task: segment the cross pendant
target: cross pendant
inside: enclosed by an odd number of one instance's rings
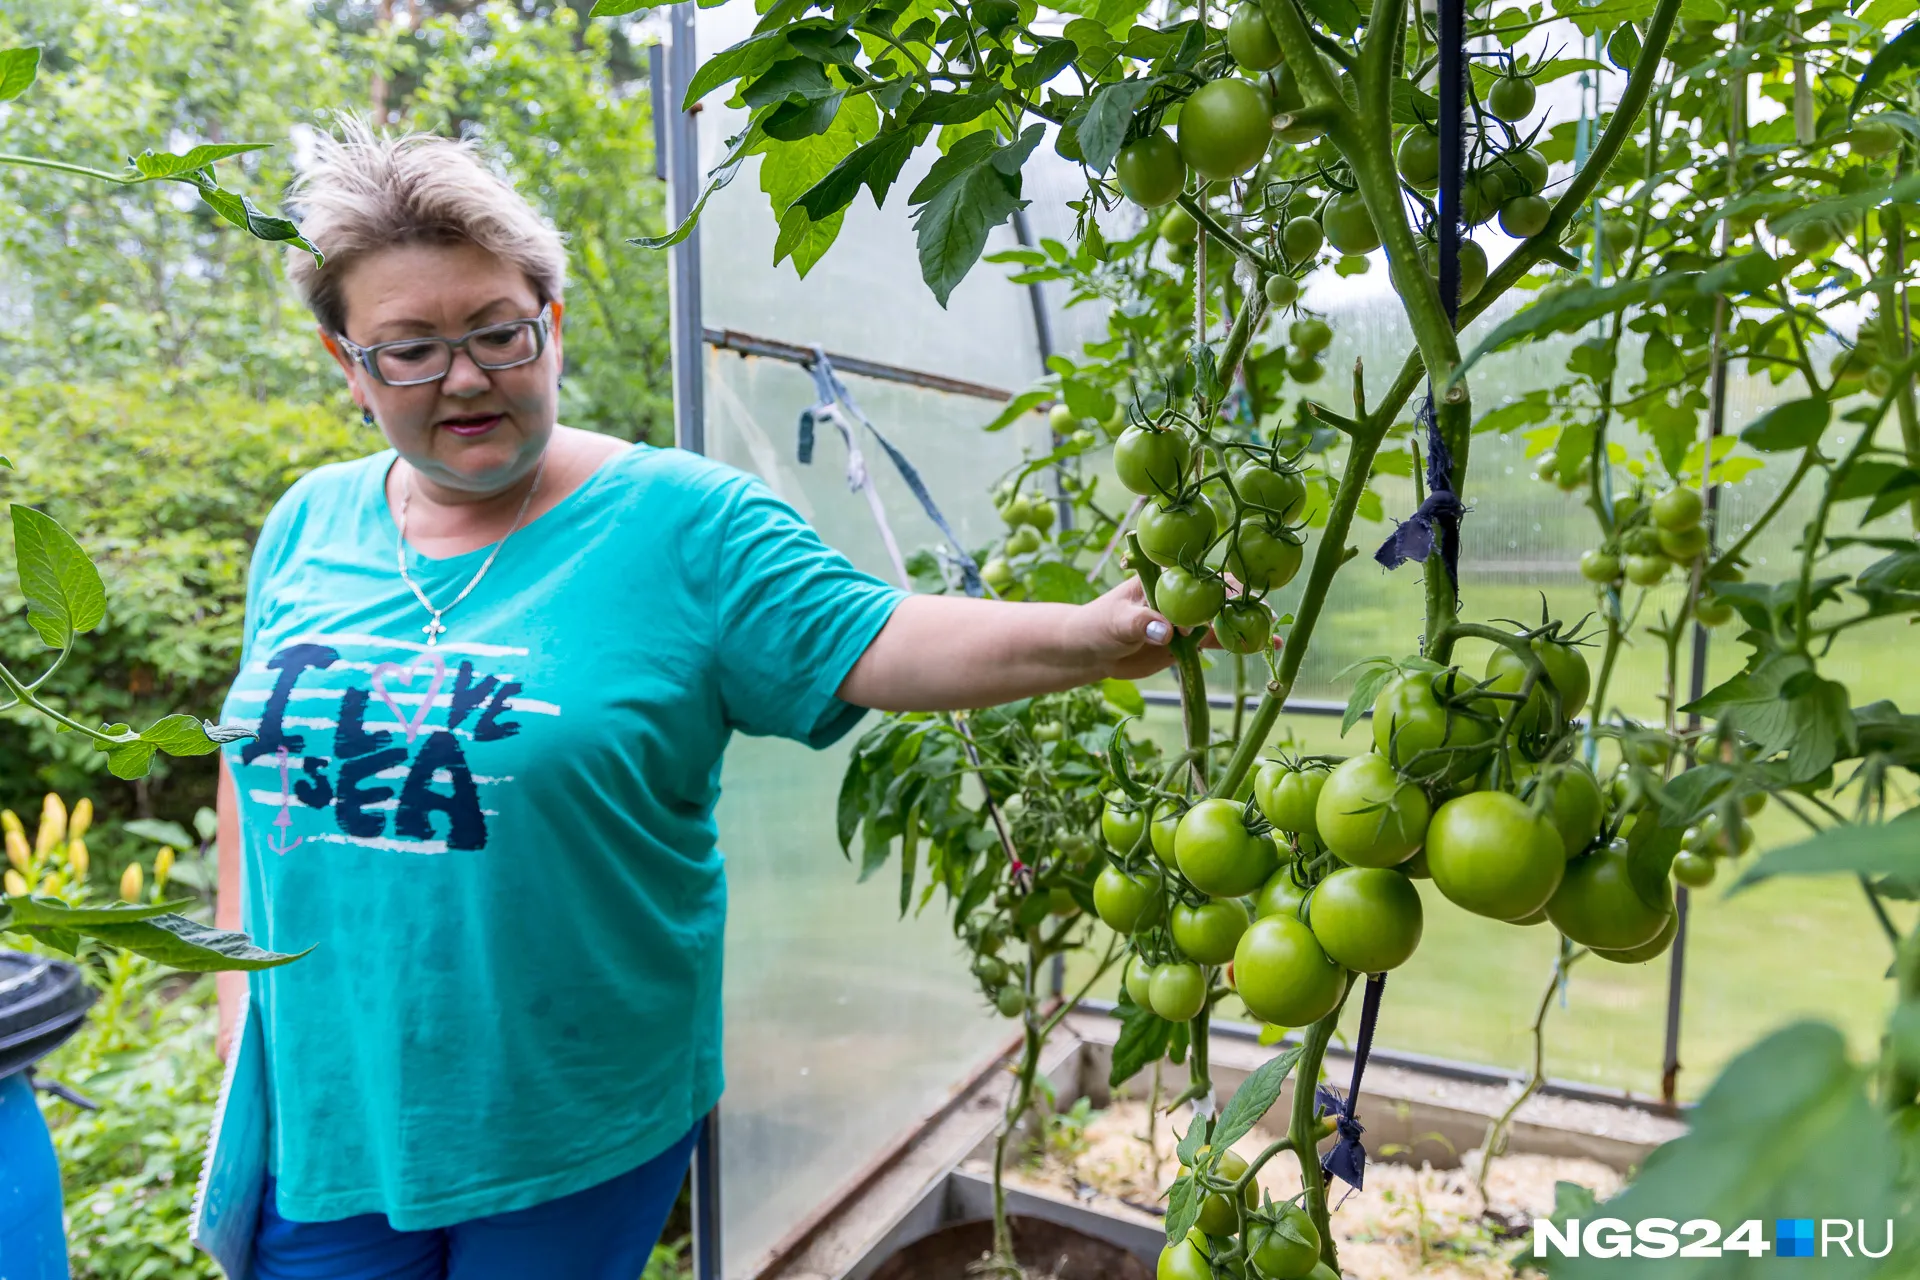
[[[448,629],[440,622],[440,615],[436,613],[427,625],[423,626],[422,631],[427,635],[427,647],[437,647],[437,636]]]

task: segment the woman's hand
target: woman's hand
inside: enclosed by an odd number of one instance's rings
[[[1175,658],[1168,646],[1175,631],[1165,618],[1148,606],[1139,579],[1131,578],[1086,605],[1014,603],[943,596],[915,596],[905,599],[841,684],[837,694],[848,703],[889,711],[962,710],[1078,687],[1105,678],[1141,679],[1169,667]],[[1217,648],[1210,633],[1204,643]]]

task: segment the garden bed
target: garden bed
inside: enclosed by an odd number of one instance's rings
[[[1488,1189],[1493,1217],[1487,1215],[1474,1186],[1478,1148],[1490,1119],[1505,1109],[1513,1094],[1501,1086],[1377,1064],[1368,1070],[1360,1109],[1371,1160],[1366,1190],[1334,1196],[1344,1270],[1363,1280],[1408,1275],[1470,1277],[1506,1275],[1501,1223],[1519,1223],[1552,1206],[1554,1182],[1566,1179],[1608,1195],[1657,1146],[1684,1131],[1679,1119],[1631,1103],[1548,1096],[1531,1099],[1516,1116],[1509,1153],[1494,1163]],[[1143,1074],[1114,1094],[1104,1086],[1118,1022],[1097,1013],[1075,1013],[1062,1023],[1041,1064],[1058,1117],[1028,1145],[1040,1151],[1009,1176],[1011,1212],[1070,1228],[1118,1245],[1150,1265],[1165,1239],[1155,1201],[1173,1172],[1173,1127],[1186,1125],[1185,1113],[1159,1119],[1155,1137],[1161,1160],[1157,1178],[1143,1142],[1151,1077]],[[760,1280],[869,1280],[900,1250],[944,1227],[991,1213],[990,1148],[1010,1078],[998,1059],[964,1085],[883,1163],[864,1172],[750,1272]],[[1225,1032],[1214,1037],[1210,1061],[1222,1102],[1274,1050]],[[1278,1198],[1297,1191],[1298,1170],[1289,1156],[1264,1169],[1262,1184]],[[1187,1082],[1170,1066],[1160,1080],[1165,1096],[1176,1096]],[[1329,1053],[1327,1070],[1336,1082],[1345,1080],[1351,1062]],[[1270,1137],[1258,1129],[1240,1144],[1256,1152]]]

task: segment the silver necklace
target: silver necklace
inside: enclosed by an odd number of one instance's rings
[[[403,486],[400,506],[396,547],[396,563],[399,575],[422,606],[431,615],[429,623],[421,629],[426,635],[426,645],[430,648],[436,647],[438,636],[448,630],[442,620],[445,614],[464,600],[478,585],[491,567],[506,542],[519,527],[539,487],[544,468],[544,453],[537,466],[533,482],[523,500],[512,524],[499,541],[495,543],[486,559],[459,594],[444,607],[436,607],[408,572],[406,564],[406,535],[412,486],[410,474]]]

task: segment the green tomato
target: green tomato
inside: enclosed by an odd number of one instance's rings
[[[1224,563],[1226,570],[1251,589],[1270,591],[1283,587],[1293,580],[1303,563],[1304,545],[1290,537],[1275,533],[1257,516],[1241,522],[1229,543]]]
[[[1214,897],[1239,897],[1261,886],[1273,872],[1276,859],[1271,844],[1255,840],[1246,828],[1240,804],[1218,797],[1198,801],[1181,819],[1175,833],[1175,854],[1180,870],[1195,887]]]
[[[1550,172],[1548,162],[1537,150],[1526,148],[1506,152],[1497,160],[1497,169],[1502,173],[1507,191],[1513,196],[1537,194],[1545,188]]]
[[[1682,563],[1690,562],[1705,552],[1709,544],[1709,534],[1704,526],[1696,525],[1683,530],[1660,530],[1658,537],[1662,552],[1672,560]]]
[[[1122,808],[1115,798],[1122,793],[1114,792],[1104,810],[1101,819],[1101,831],[1109,846],[1117,853],[1123,856],[1131,852],[1144,830],[1146,818],[1144,810],[1139,808]]]
[[[1660,932],[1671,905],[1649,906],[1635,890],[1628,873],[1628,852],[1609,848],[1590,853],[1568,862],[1563,879],[1546,906],[1548,916],[1561,933],[1579,945],[1608,950],[1627,950],[1651,941]]]
[[[1214,1273],[1206,1256],[1190,1238],[1164,1246],[1157,1263],[1155,1280],[1214,1280]]]
[[[1265,295],[1271,305],[1275,307],[1285,307],[1295,302],[1299,293],[1299,282],[1290,275],[1276,273],[1267,277],[1263,287]]]
[[[1157,968],[1143,956],[1136,954],[1130,958],[1125,969],[1124,984],[1126,991],[1135,1004],[1151,1011],[1150,996],[1150,983]]]
[[[1353,866],[1388,867],[1405,861],[1420,846],[1430,815],[1428,800],[1418,787],[1403,781],[1384,757],[1370,753],[1349,758],[1334,769],[1323,785],[1315,807],[1315,825],[1320,840],[1338,857]]]
[[[1292,866],[1282,866],[1268,881],[1256,897],[1255,912],[1256,920],[1271,915],[1298,916],[1301,905],[1305,902],[1309,890],[1296,883]]]
[[[1015,576],[1011,567],[1004,558],[992,557],[983,564],[980,571],[982,581],[997,594],[1003,594],[1015,584]]]
[[[1616,555],[1597,549],[1590,549],[1582,554],[1579,565],[1580,574],[1589,581],[1604,585],[1618,581],[1621,574],[1621,563]]]
[[[1291,916],[1274,914],[1255,921],[1241,937],[1232,962],[1236,988],[1248,1010],[1263,1021],[1287,1027],[1305,1026],[1322,1018],[1337,1006],[1347,986],[1347,972],[1327,955],[1309,927]]]
[[[1177,247],[1190,247],[1195,243],[1198,233],[1198,223],[1184,207],[1174,206],[1161,218],[1160,236],[1171,245]]]
[[[1225,602],[1225,587],[1223,581],[1210,573],[1197,574],[1179,566],[1163,571],[1153,592],[1154,604],[1171,624],[1185,628],[1206,625],[1220,610]]]
[[[1507,182],[1498,171],[1484,169],[1468,175],[1462,189],[1461,217],[1466,226],[1479,226],[1491,220],[1508,197]]]
[[[1288,377],[1302,385],[1310,385],[1317,382],[1324,374],[1324,365],[1313,357],[1297,355],[1287,360],[1285,367]]]
[[[1454,668],[1441,678],[1417,669],[1393,678],[1382,688],[1373,705],[1372,729],[1376,752],[1417,778],[1453,781],[1469,777],[1486,764],[1495,727],[1458,711],[1450,711],[1442,702],[1438,685],[1449,693],[1464,691],[1470,683]],[[1448,748],[1451,754],[1431,757],[1414,764],[1420,753]]]
[[[1052,432],[1060,436],[1068,436],[1074,429],[1078,419],[1065,404],[1055,404],[1049,412],[1049,421]]]
[[[1138,516],[1136,530],[1141,548],[1150,560],[1165,567],[1198,564],[1217,535],[1214,510],[1206,503],[1190,501],[1168,506],[1159,501],[1149,501]]]
[[[1676,531],[1690,529],[1698,525],[1703,515],[1704,504],[1699,492],[1690,488],[1679,486],[1661,493],[1652,501],[1651,514],[1655,524],[1661,530]]]
[[[1187,171],[1177,145],[1164,129],[1157,130],[1123,147],[1116,158],[1117,179],[1124,195],[1146,208],[1155,208],[1171,203],[1185,188]]]
[[[1462,301],[1471,300],[1484,285],[1490,265],[1484,249],[1474,240],[1462,240],[1459,247],[1458,265],[1459,269],[1459,296]],[[1439,272],[1438,245],[1429,241],[1421,253],[1429,274],[1437,281]]]
[[[1500,920],[1520,921],[1545,907],[1559,885],[1567,863],[1559,831],[1545,818],[1534,815],[1523,801],[1503,791],[1478,791],[1450,800],[1440,806],[1427,830],[1425,852],[1435,886],[1450,900],[1470,912]]]
[[[1499,220],[1502,230],[1510,236],[1522,239],[1535,235],[1544,230],[1549,223],[1552,206],[1542,197],[1528,194],[1511,198],[1501,206]]]
[[[1271,647],[1274,615],[1264,603],[1246,599],[1236,599],[1225,604],[1214,620],[1213,631],[1222,648],[1233,653],[1247,655],[1263,652]]]
[[[1009,984],[1000,988],[994,998],[995,1006],[1002,1016],[1010,1018],[1019,1016],[1028,1006],[1025,994],[1020,987]]]
[[[1319,836],[1315,814],[1316,806],[1329,774],[1323,770],[1293,770],[1277,764],[1269,764],[1262,767],[1255,779],[1255,800],[1262,813],[1275,828],[1317,840]]]
[[[1233,485],[1243,502],[1258,510],[1264,518],[1290,524],[1298,520],[1304,507],[1306,493],[1304,481],[1297,471],[1275,469],[1256,462],[1248,462],[1235,469],[1232,475]]]
[[[1389,971],[1406,962],[1418,946],[1424,925],[1420,895],[1406,875],[1392,869],[1348,867],[1334,871],[1315,887],[1308,902],[1307,922],[1326,955],[1352,971],[1371,974]]]
[[[1332,331],[1324,321],[1314,317],[1307,317],[1293,322],[1289,327],[1289,340],[1296,351],[1305,356],[1314,356],[1325,350],[1331,341]]]
[[[1234,11],[1229,21],[1226,36],[1227,47],[1235,62],[1248,71],[1266,71],[1278,66],[1284,61],[1284,55],[1269,24],[1256,0],[1245,0]]]
[[[1324,242],[1324,233],[1318,220],[1310,216],[1301,215],[1290,218],[1282,229],[1281,244],[1287,260],[1294,263],[1306,262],[1316,257]]]
[[[1711,884],[1716,875],[1716,864],[1713,859],[1700,853],[1683,850],[1674,857],[1672,865],[1672,875],[1675,880],[1690,888],[1704,888]]]
[[[1619,950],[1591,949],[1594,955],[1614,963],[1629,964],[1645,963],[1658,957],[1669,950],[1677,933],[1678,915],[1677,910],[1669,913],[1661,930],[1652,940],[1637,947]]]
[[[1153,1011],[1168,1021],[1183,1022],[1195,1017],[1206,1005],[1208,993],[1204,975],[1198,965],[1189,963],[1170,963],[1159,967],[1152,976],[1149,988],[1150,1004]]]
[[[1342,254],[1365,254],[1380,246],[1381,239],[1363,199],[1357,192],[1347,192],[1334,195],[1321,211],[1321,223],[1327,242]]]
[[[1853,153],[1862,157],[1876,158],[1893,152],[1900,144],[1902,134],[1895,126],[1875,117],[1866,117],[1855,122],[1848,139]]]
[[[1425,127],[1416,125],[1403,137],[1396,151],[1396,163],[1400,176],[1408,185],[1421,190],[1432,190],[1437,186],[1440,164],[1438,136]]]
[[[1096,913],[1104,923],[1119,933],[1128,934],[1158,922],[1163,901],[1159,885],[1152,877],[1131,875],[1110,864],[1095,878],[1092,893]]]
[[[1664,555],[1630,554],[1625,558],[1624,571],[1629,582],[1642,587],[1653,587],[1664,579],[1673,566],[1673,562]]]
[[[1223,1193],[1210,1193],[1203,1202],[1195,1224],[1203,1234],[1215,1236],[1231,1236],[1239,1229],[1239,1219],[1231,1200]],[[1229,1150],[1221,1154],[1216,1171],[1224,1179],[1237,1180],[1247,1172],[1248,1162],[1236,1153]],[[1250,1180],[1243,1190],[1243,1200],[1248,1209],[1258,1208],[1260,1196],[1257,1180]],[[1210,1147],[1202,1146],[1196,1155],[1196,1160],[1208,1154]]]
[[[1539,658],[1560,699],[1563,718],[1571,719],[1584,708],[1591,690],[1591,674],[1585,659],[1574,646],[1537,636],[1529,645]],[[1527,663],[1505,645],[1494,647],[1484,671],[1494,690],[1506,693],[1519,693],[1527,673]],[[1550,703],[1545,691],[1537,686],[1520,718],[1520,726],[1526,731],[1545,734],[1557,733],[1561,726],[1551,723]]]
[[[1246,80],[1227,78],[1206,83],[1184,102],[1176,128],[1180,151],[1188,166],[1205,178],[1219,180],[1236,178],[1254,168],[1264,155],[1273,137],[1271,106],[1264,91]]]
[[[1504,121],[1515,122],[1525,119],[1534,109],[1536,94],[1532,82],[1523,76],[1505,75],[1495,81],[1488,93],[1487,103],[1490,113]]]
[[[1006,541],[1005,550],[1009,556],[1029,554],[1038,550],[1042,544],[1042,539],[1038,531],[1030,526],[1022,526],[1013,532]]]
[[[1122,432],[1114,447],[1114,468],[1123,486],[1135,494],[1149,497],[1176,491],[1192,460],[1192,439],[1183,432],[1171,430],[1155,430],[1134,426]]]
[[[1548,778],[1553,790],[1548,816],[1561,837],[1565,854],[1568,858],[1576,857],[1591,844],[1602,828],[1605,808],[1604,800],[1598,780],[1585,764],[1577,761],[1558,767]]]
[[[1177,905],[1170,916],[1170,931],[1175,945],[1190,959],[1205,965],[1222,965],[1233,959],[1235,947],[1248,925],[1247,913],[1237,900],[1228,899],[1208,902],[1197,906]]]
[[[976,956],[972,966],[972,973],[985,984],[996,989],[1005,983],[1009,975],[1009,968],[1005,962],[990,954],[982,954]]]
[[[1796,255],[1806,256],[1818,253],[1833,245],[1835,234],[1832,224],[1822,219],[1801,221],[1791,227],[1786,237],[1789,245]]]
[[[1256,1224],[1248,1236],[1248,1246],[1253,1264],[1262,1280],[1298,1280],[1309,1275],[1318,1265],[1322,1239],[1310,1215],[1296,1203],[1275,1205],[1276,1224]]]
[[[1164,803],[1156,808],[1149,835],[1151,847],[1162,863],[1170,868],[1177,869],[1177,862],[1175,854],[1175,836],[1182,811],[1168,804]]]

